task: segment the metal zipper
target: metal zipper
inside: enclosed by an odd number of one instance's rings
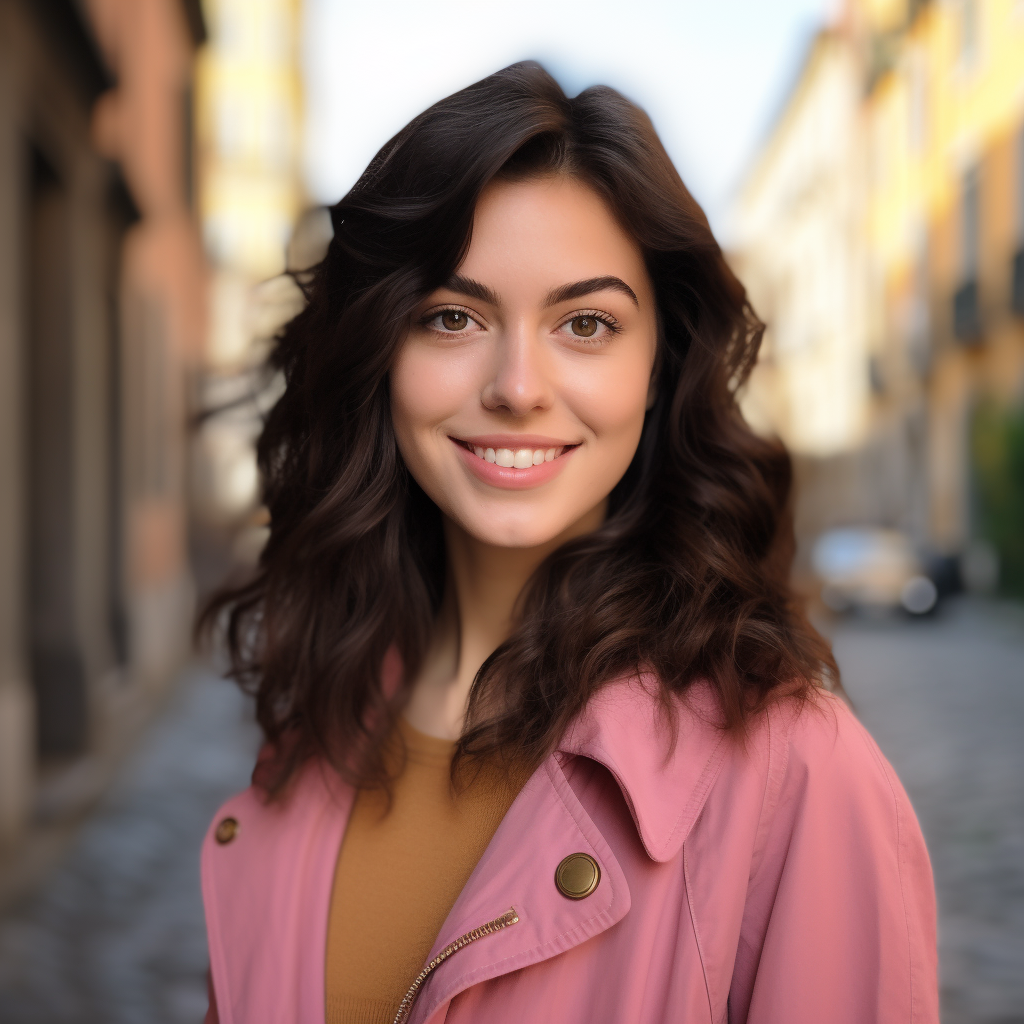
[[[511,909],[499,917],[459,937],[438,953],[418,975],[404,996],[392,1024],[400,1024],[408,1015],[419,990],[432,971],[457,951],[477,940],[519,922],[520,918],[514,908]]]

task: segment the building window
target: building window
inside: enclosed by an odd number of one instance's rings
[[[1012,258],[1011,279],[1011,307],[1015,313],[1024,317],[1024,125],[1022,125],[1018,133],[1016,160],[1016,207],[1017,245]]]
[[[1019,244],[1024,245],[1024,123],[1018,131],[1017,152],[1016,184],[1017,200],[1017,236]]]
[[[976,278],[978,273],[980,221],[980,193],[978,168],[974,167],[965,173],[962,184],[961,209],[961,275],[963,279]]]
[[[960,23],[960,58],[964,67],[972,67],[977,62],[979,47],[980,25],[980,5],[979,0],[961,0]]]
[[[978,289],[978,277],[980,246],[980,185],[978,168],[974,167],[965,173],[962,184],[960,227],[960,257],[961,283],[954,296],[954,332],[957,338],[966,343],[976,342],[981,336],[980,307]]]
[[[907,353],[910,364],[923,379],[928,373],[931,366],[931,341],[929,299],[929,288],[930,274],[928,236],[926,230],[921,228],[916,243],[916,251],[912,279],[912,291],[908,309],[907,332]]]

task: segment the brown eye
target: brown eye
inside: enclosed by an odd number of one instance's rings
[[[453,309],[444,311],[441,315],[441,322],[444,328],[449,331],[461,331],[465,329],[469,322],[468,316],[462,311]]]
[[[575,317],[571,322],[572,331],[576,336],[590,338],[597,332],[598,322],[596,318],[587,316]]]

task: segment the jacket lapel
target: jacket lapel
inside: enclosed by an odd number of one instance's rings
[[[659,680],[648,676],[637,679],[619,681],[599,691],[567,734],[560,748],[568,753],[585,756],[602,763],[617,781],[649,857],[659,863],[675,858],[693,825],[722,766],[728,745],[714,693],[706,683],[697,683],[682,697],[665,704],[658,696]]]
[[[725,735],[717,725],[714,699],[709,688],[693,688],[686,702],[673,705],[674,725],[656,695],[657,680],[643,679],[613,683],[593,699],[552,756],[536,771],[510,808],[448,917],[428,958],[428,962],[460,937],[514,908],[520,921],[463,947],[427,978],[412,1008],[409,1024],[433,1024],[452,998],[471,986],[555,956],[610,928],[629,912],[631,899],[626,878],[611,849],[568,783],[561,766],[571,756],[586,756],[603,764],[617,780],[649,857],[664,862],[677,855],[720,771],[726,751]],[[577,901],[564,897],[554,884],[555,869],[564,857],[579,852],[590,854],[600,866],[602,880],[592,895]]]
[[[441,930],[428,961],[458,937],[514,908],[520,921],[459,950],[425,985],[413,1006],[409,1024],[428,1021],[456,995],[468,987],[552,957],[604,931],[625,916],[630,906],[630,892],[618,861],[566,781],[556,753],[537,770],[512,805]],[[587,853],[598,862],[601,872],[600,883],[592,895],[579,901],[566,898],[555,888],[554,873],[562,858],[577,852]]]

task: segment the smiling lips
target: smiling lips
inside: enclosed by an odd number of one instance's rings
[[[559,442],[555,439],[529,436],[516,437],[512,435],[463,439],[452,437],[451,439],[463,455],[468,467],[478,478],[494,486],[513,489],[529,488],[548,481],[559,473],[570,455],[579,445]]]

